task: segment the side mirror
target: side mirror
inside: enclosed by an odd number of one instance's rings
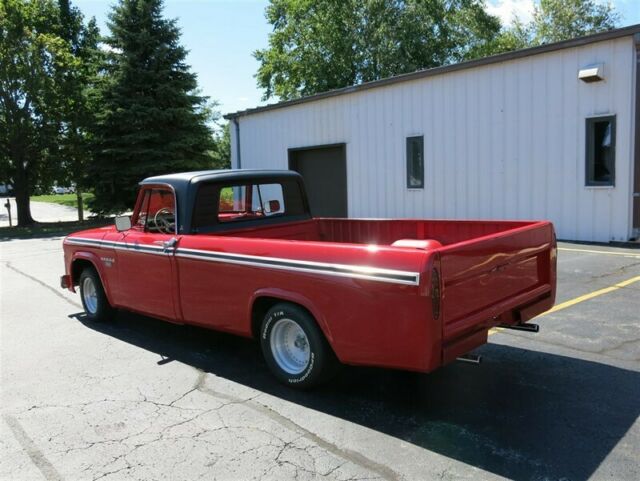
[[[277,200],[269,200],[267,206],[267,213],[272,213],[279,212],[280,210],[280,202]]]
[[[129,216],[116,216],[115,219],[115,226],[117,231],[120,232],[125,231],[131,229],[132,226],[131,221],[131,217]]]

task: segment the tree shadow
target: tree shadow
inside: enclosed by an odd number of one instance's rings
[[[353,422],[442,455],[513,480],[548,479],[587,480],[634,423],[640,412],[640,373],[585,360],[490,343],[477,351],[484,355],[483,365],[453,364],[429,375],[415,374],[381,369],[345,367],[337,378],[329,384],[310,392],[298,392],[278,384],[268,371],[259,351],[258,344],[250,340],[189,326],[179,326],[121,311],[111,323],[91,323],[81,315],[75,315],[85,326],[160,355],[159,367],[174,360],[312,409]]]

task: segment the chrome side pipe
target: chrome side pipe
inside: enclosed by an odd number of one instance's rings
[[[537,333],[539,332],[539,325],[530,323],[524,323],[520,324],[516,324],[510,325],[504,324],[497,326],[500,328],[509,329],[528,332]]]
[[[481,363],[482,358],[480,355],[470,354],[466,354],[455,359],[458,360],[456,361],[478,365]]]

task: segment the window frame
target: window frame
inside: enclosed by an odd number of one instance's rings
[[[611,188],[615,187],[616,173],[616,151],[617,121],[616,114],[608,114],[585,118],[585,187],[600,187]],[[612,143],[611,148],[612,152],[611,181],[598,181],[590,179],[590,166],[595,164],[594,128],[596,123],[605,121],[611,122],[611,133]]]
[[[405,164],[406,174],[406,188],[410,190],[421,190],[425,188],[425,167],[424,144],[424,134],[419,135],[407,136],[405,140],[406,150],[406,160]],[[414,140],[419,140],[422,159],[420,177],[420,186],[411,185],[411,176],[413,159],[411,155],[412,151],[411,145]]]

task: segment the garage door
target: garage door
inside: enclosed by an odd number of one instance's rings
[[[306,149],[293,149],[289,151],[289,168],[298,172],[303,176],[312,213],[314,217],[348,217],[347,196],[346,159],[344,144],[339,146],[304,148]]]

